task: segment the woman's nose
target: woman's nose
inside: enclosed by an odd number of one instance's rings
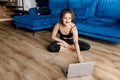
[[[66,19],[66,21],[69,21],[69,19]]]

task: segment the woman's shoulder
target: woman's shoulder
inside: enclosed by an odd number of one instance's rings
[[[73,23],[71,23],[71,28],[76,28],[76,25]]]
[[[73,32],[77,30],[77,28],[75,24],[73,23],[71,23],[71,31],[73,31]]]
[[[76,27],[76,26],[72,21],[71,23],[71,27]]]
[[[60,23],[61,22],[56,22],[56,25],[59,25]]]
[[[59,29],[59,28],[60,25],[58,21],[56,24],[55,22],[54,29]]]
[[[59,26],[61,24],[58,22],[54,24],[56,25],[54,26]]]

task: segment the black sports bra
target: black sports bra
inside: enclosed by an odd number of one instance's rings
[[[62,34],[60,30],[59,29],[60,38],[63,39],[68,38],[72,38],[73,34],[72,36],[72,33],[70,33],[67,35]]]
[[[71,31],[73,27],[71,28],[69,34],[66,35],[62,34],[61,30],[60,32],[60,25],[59,28],[60,39],[71,39],[73,37],[73,33],[72,35]]]

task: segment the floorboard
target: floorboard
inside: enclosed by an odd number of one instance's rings
[[[87,37],[79,35],[79,39],[83,40],[87,42],[91,45],[91,49],[87,51],[81,51],[81,53],[86,62],[89,61],[94,61],[95,63],[95,65],[94,70],[92,75],[80,77],[72,78],[67,79],[62,71],[62,68],[67,67],[68,67],[69,64],[73,63],[77,63],[77,59],[75,51],[71,51],[58,53],[58,52],[53,53],[48,51],[47,48],[47,47],[52,41],[50,38],[51,32],[52,31],[48,29],[37,31],[35,32],[35,36],[32,35],[32,32],[19,28],[15,29],[13,24],[12,21],[2,21],[4,22],[0,22],[0,80],[119,80],[120,78],[120,44],[106,41],[98,39]]]

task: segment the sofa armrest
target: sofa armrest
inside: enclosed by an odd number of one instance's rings
[[[36,7],[34,8],[30,8],[29,11],[29,15],[37,15],[37,8]]]

